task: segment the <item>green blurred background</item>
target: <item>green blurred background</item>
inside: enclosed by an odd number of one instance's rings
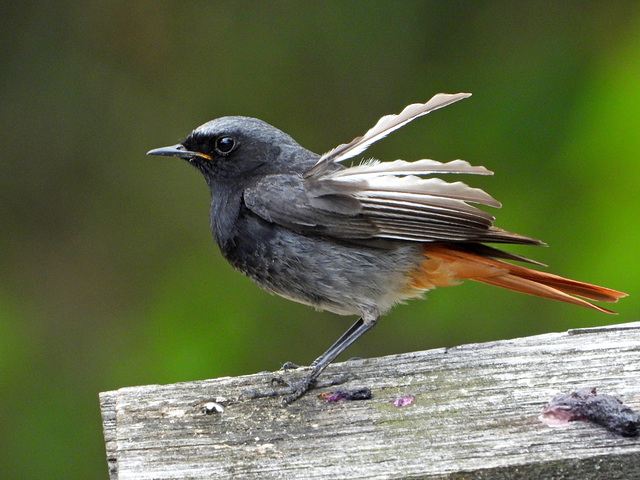
[[[147,150],[177,142],[195,127],[217,116],[239,114],[259,117],[291,134],[304,146],[321,153],[366,131],[380,117],[441,92],[471,91],[475,96],[414,122],[373,147],[368,153],[387,160],[429,158],[445,161],[460,157],[495,171],[495,177],[466,179],[504,202],[497,225],[545,240],[551,248],[512,248],[549,264],[553,272],[634,293],[639,289],[638,212],[640,169],[640,2],[259,2],[56,1],[4,3],[1,19],[2,54],[0,200],[0,462],[3,478],[76,479],[107,478],[97,393],[130,385],[178,382],[276,369],[287,360],[308,364],[355,320],[322,313],[266,294],[227,265],[213,244],[208,225],[208,191],[199,173],[179,160],[144,156]],[[349,351],[347,356],[374,356],[640,319],[638,294],[616,305],[617,317],[467,282],[458,288],[432,291],[429,300],[398,307]]]

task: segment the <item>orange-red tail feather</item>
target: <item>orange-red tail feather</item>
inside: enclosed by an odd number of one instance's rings
[[[528,294],[578,305],[608,313],[616,313],[592,303],[589,301],[614,302],[628,294],[614,290],[561,277],[556,275],[535,270],[476,253],[464,247],[451,244],[430,244],[425,247],[425,259],[419,272],[414,275],[412,282],[413,288],[424,289],[452,285],[458,281],[468,279]]]

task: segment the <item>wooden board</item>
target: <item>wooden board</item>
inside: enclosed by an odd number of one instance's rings
[[[348,372],[351,379],[340,387],[312,391],[288,408],[281,407],[278,398],[238,400],[241,391],[268,388],[272,373],[159,386],[155,385],[125,388],[100,394],[110,479],[309,479],[581,479],[640,479],[640,439],[619,437],[591,423],[575,422],[564,428],[549,428],[537,419],[544,405],[556,395],[595,385],[600,393],[616,396],[640,412],[640,322],[582,330],[346,362],[329,366],[325,378]],[[353,389],[367,385],[374,394],[370,400],[329,403],[317,393],[338,388]],[[213,400],[225,407],[222,413],[204,414],[202,405]],[[411,406],[394,407],[393,400],[405,396],[415,397]],[[294,377],[308,371],[304,369],[286,372]]]

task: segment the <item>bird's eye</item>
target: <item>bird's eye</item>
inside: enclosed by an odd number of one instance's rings
[[[223,156],[227,155],[233,151],[236,148],[237,144],[236,140],[232,137],[227,136],[223,136],[216,139],[215,144],[215,149],[217,153]]]

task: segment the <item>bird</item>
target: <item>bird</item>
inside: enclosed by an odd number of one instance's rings
[[[501,208],[501,204],[486,192],[458,181],[448,182],[439,177],[449,175],[493,175],[492,170],[457,159],[445,163],[429,159],[385,161],[366,159],[348,167],[341,163],[359,155],[371,145],[419,117],[471,96],[469,92],[453,94],[438,93],[425,103],[410,104],[399,113],[384,116],[364,134],[321,155],[300,146],[290,135],[257,118],[225,115],[197,127],[179,144],[150,150],[147,155],[179,157],[197,168],[203,174],[211,193],[210,222],[214,239],[226,261],[265,290],[290,300],[341,315],[354,315],[359,318],[333,345],[312,363],[310,373],[298,381],[285,382],[285,387],[264,393],[270,396],[282,395],[282,405],[289,405],[317,385],[322,371],[397,303],[423,296],[426,291],[471,280],[523,293],[574,304],[602,312],[615,313],[594,302],[614,302],[627,295],[623,292],[558,276],[519,264],[544,265],[537,261],[497,248],[495,244],[545,245],[542,241],[493,226],[496,217],[477,206]]]

